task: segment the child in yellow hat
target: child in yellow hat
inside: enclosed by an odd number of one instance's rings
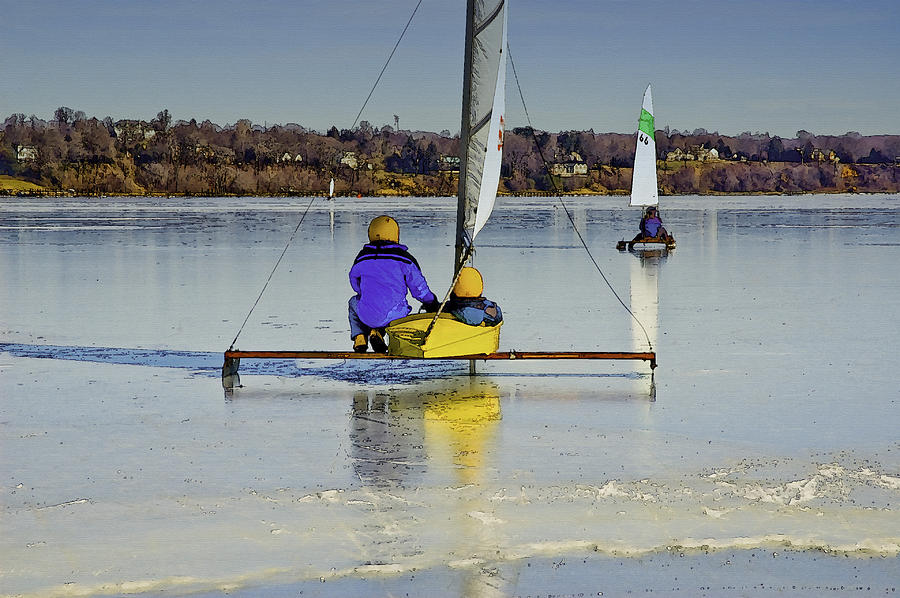
[[[472,267],[464,267],[460,272],[458,279],[454,287],[447,305],[447,311],[459,320],[474,327],[483,323],[488,326],[494,326],[502,322],[502,313],[500,307],[494,302],[482,296],[483,290],[483,279],[479,271]]]

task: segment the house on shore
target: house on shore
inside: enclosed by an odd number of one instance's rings
[[[565,178],[567,177],[587,175],[588,170],[586,162],[582,158],[577,152],[572,152],[563,160],[550,164],[550,171],[551,175]]]
[[[38,157],[38,152],[37,148],[30,146],[18,145],[16,148],[16,154],[18,162],[35,162]]]
[[[451,155],[441,155],[439,159],[438,166],[439,170],[452,173],[458,173],[460,169],[460,160],[459,156]]]
[[[303,156],[299,153],[294,154],[286,151],[280,157],[276,158],[276,163],[299,163],[303,162]]]
[[[719,153],[715,148],[709,149],[698,146],[685,150],[681,148],[677,148],[667,154],[666,157],[666,162],[691,161],[705,162],[719,159]]]

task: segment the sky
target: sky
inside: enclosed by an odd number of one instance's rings
[[[546,131],[583,130],[628,133],[635,131],[644,87],[652,83],[656,127],[691,131],[700,128],[732,136],[748,130],[793,138],[800,129],[816,134],[900,134],[900,1],[744,0],[509,0],[509,48],[533,127]],[[261,125],[296,123],[315,130],[350,128],[419,0],[260,0],[256,1],[0,0],[0,119],[17,112],[50,120],[56,107],[66,106],[92,117],[151,119],[166,108],[175,120],[208,120],[224,126],[244,118]],[[422,0],[409,28],[360,118],[376,127],[393,124],[396,114],[401,129],[459,132],[465,0]],[[507,79],[506,127],[529,124],[510,68]]]

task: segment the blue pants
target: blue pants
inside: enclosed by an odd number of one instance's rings
[[[358,296],[354,295],[348,300],[348,316],[350,328],[350,337],[352,341],[356,336],[362,334],[367,338],[372,330],[372,327],[369,326],[362,322],[357,313]],[[380,329],[384,334],[384,328]]]

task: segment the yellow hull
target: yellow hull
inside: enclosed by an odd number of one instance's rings
[[[393,355],[418,358],[435,358],[465,355],[487,354],[496,352],[499,346],[499,336],[502,323],[495,326],[470,326],[447,314],[441,314],[426,342],[424,337],[426,329],[434,318],[433,314],[424,313],[412,315],[392,322],[386,329],[389,337],[388,354]]]

